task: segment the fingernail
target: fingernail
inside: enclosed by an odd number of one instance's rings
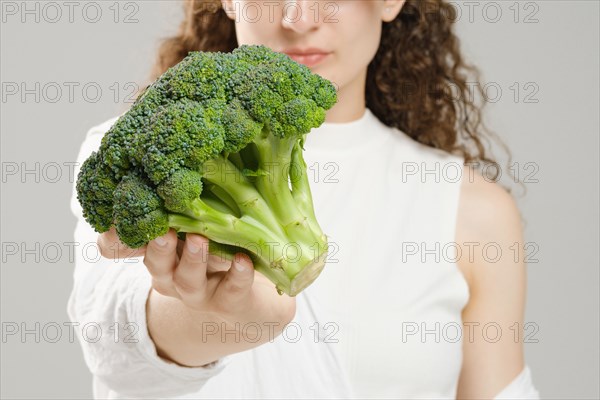
[[[193,254],[199,253],[200,247],[192,242],[192,240],[188,240],[190,239],[186,240],[186,244],[189,252]]]
[[[234,262],[234,265],[237,271],[242,272],[244,272],[246,269],[247,268],[243,265],[237,262]]]
[[[154,239],[155,243],[160,246],[165,246],[167,244],[167,240],[165,236],[161,236]]]

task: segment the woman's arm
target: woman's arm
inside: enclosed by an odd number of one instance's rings
[[[79,249],[76,253],[73,286],[67,305],[68,315],[76,330],[86,363],[94,378],[94,395],[103,397],[108,395],[104,390],[110,390],[121,396],[141,397],[176,396],[197,391],[224,367],[224,363],[220,362],[201,368],[186,368],[159,357],[158,351],[149,334],[146,321],[146,303],[152,284],[151,276],[139,257],[125,260],[115,260],[100,256],[95,245],[98,235],[83,218],[74,187],[70,206],[77,219],[74,237]],[[103,135],[117,119],[115,118],[93,128],[88,132],[77,159],[79,165],[94,151],[98,148]],[[126,256],[137,255],[129,251]]]
[[[228,355],[255,347],[277,336],[295,314],[295,299],[278,295],[271,282],[254,271],[250,260],[239,262],[245,267],[243,272],[232,267],[231,261],[222,266],[206,255],[206,240],[197,235],[191,235],[197,246],[190,251],[191,239],[181,250],[177,250],[177,238],[173,230],[166,235],[167,241],[162,246],[155,240],[148,247],[134,251],[124,248],[113,231],[106,232],[99,236],[84,219],[74,188],[71,205],[77,220],[75,238],[83,250],[76,253],[73,289],[68,302],[68,316],[82,330],[79,335],[85,361],[96,380],[120,395],[136,397],[170,397],[196,392],[224,367],[223,358]],[[78,166],[99,147],[102,136],[116,120],[112,120],[91,129],[81,148],[78,160]],[[246,339],[240,334],[240,341],[234,333],[238,322],[241,327],[248,322],[268,330],[259,341]],[[98,339],[88,340],[86,327],[91,324],[100,332]],[[96,240],[101,258],[95,251]],[[228,335],[222,339],[225,328]],[[252,335],[252,329],[245,329]]]
[[[465,275],[470,289],[470,299],[463,312],[463,364],[457,392],[457,398],[494,398],[522,372],[525,366],[522,341],[522,333],[526,293],[526,269],[523,257],[524,246],[520,214],[513,197],[498,184],[489,182],[478,173],[472,172],[469,176],[464,175],[457,219],[456,241],[462,246],[463,254],[458,264]]]

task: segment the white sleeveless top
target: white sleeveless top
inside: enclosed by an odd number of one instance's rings
[[[440,254],[445,245],[454,242],[462,163],[460,158],[418,143],[399,130],[387,127],[367,109],[359,120],[348,123],[327,123],[307,135],[306,160],[311,172],[319,171],[318,182],[311,173],[317,219],[337,251],[331,256],[320,278],[309,291],[311,297],[323,310],[325,321],[332,321],[339,326],[337,350],[357,396],[394,397],[451,397],[455,395],[462,359],[461,312],[468,299],[468,287],[460,271],[454,263],[453,248],[446,247],[447,258]],[[421,171],[433,171],[428,175],[422,175]]]
[[[387,127],[367,109],[360,119],[347,123],[325,123],[310,133],[305,144],[305,157],[309,170],[316,215],[331,244],[327,265],[317,280],[297,297],[297,313],[293,322],[275,340],[248,351],[228,356],[206,368],[186,368],[168,362],[158,357],[147,331],[145,305],[152,281],[140,258],[136,263],[120,263],[103,259],[92,263],[79,255],[76,262],[75,283],[68,305],[69,317],[83,326],[87,320],[99,323],[108,331],[115,322],[136,324],[135,341],[116,341],[110,334],[93,343],[80,339],[86,361],[94,377],[95,398],[154,397],[185,398],[455,398],[462,358],[461,313],[469,298],[468,286],[455,262],[454,238],[463,159],[418,143],[399,130]],[[91,129],[79,155],[80,162],[99,146],[100,139],[116,119]],[[79,219],[75,236],[77,241],[95,243],[96,235],[83,219],[77,201],[73,197],[72,208]],[[518,378],[519,388],[531,382],[527,367]],[[511,395],[524,393],[513,386]]]

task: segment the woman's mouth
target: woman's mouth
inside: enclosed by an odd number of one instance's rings
[[[290,50],[288,51],[284,51],[290,58],[299,63],[307,66],[312,67],[317,65],[323,62],[332,52],[327,52],[318,50],[314,50],[298,51]]]

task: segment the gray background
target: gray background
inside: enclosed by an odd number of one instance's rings
[[[530,172],[526,195],[517,198],[526,222],[526,241],[539,249],[528,266],[529,281],[526,320],[539,328],[532,338],[538,342],[525,344],[527,362],[532,368],[534,381],[543,398],[599,398],[599,351],[598,162],[599,112],[599,4],[595,1],[541,1],[516,3],[520,12],[515,22],[515,2],[495,2],[503,14],[496,23],[496,8],[483,10],[484,2],[477,3],[471,16],[465,2],[455,3],[463,11],[458,26],[465,52],[484,72],[484,82],[495,82],[490,88],[501,88],[502,94],[488,109],[487,122],[511,148],[522,181]],[[68,208],[72,188],[65,163],[74,161],[87,129],[125,110],[129,82],[143,82],[153,61],[158,39],[175,31],[182,14],[178,1],[138,1],[118,3],[119,15],[116,23],[113,2],[97,2],[103,14],[97,23],[85,21],[82,9],[86,2],[78,3],[71,22],[64,6],[62,18],[52,24],[56,11],[48,8],[37,23],[30,14],[23,23],[20,14],[14,16],[4,13],[1,29],[1,75],[4,96],[11,82],[33,88],[36,82],[46,89],[37,103],[33,95],[5,97],[1,104],[1,154],[4,174],[13,167],[35,169],[38,164],[39,173],[2,176],[2,218],[1,317],[5,328],[22,323],[29,329],[54,322],[60,325],[67,321],[66,302],[71,289],[73,268],[65,242],[72,242],[75,219]],[[70,343],[65,326],[56,344],[30,333],[23,341],[18,335],[2,338],[0,395],[4,398],[83,398],[91,396],[91,379],[77,342]],[[103,90],[98,102],[84,96],[81,89],[88,82],[96,82]],[[71,100],[65,82],[78,82]],[[62,96],[54,102],[55,94],[53,81],[62,87]],[[132,13],[137,22],[124,23],[125,16]],[[37,247],[40,260],[25,251]],[[86,18],[94,19],[94,8],[87,8]],[[17,255],[8,254],[16,245]],[[27,6],[33,8],[36,2],[28,1]]]

